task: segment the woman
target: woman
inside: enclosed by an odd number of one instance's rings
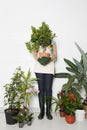
[[[40,93],[39,91],[38,97],[39,101],[40,113],[38,117],[38,119],[43,119],[45,112],[45,101],[46,97],[52,97],[52,86],[54,71],[54,63],[57,57],[57,49],[56,44],[53,40],[50,45],[44,48],[45,47],[40,46],[40,48],[38,52],[34,52],[34,57],[36,61],[35,68],[35,72],[36,76],[39,80],[38,81],[38,86]],[[51,98],[48,99],[50,100],[46,100],[46,115],[49,120],[52,120],[53,118],[50,111],[51,105]],[[49,57],[50,61],[45,65],[43,65],[43,64],[39,62],[39,59],[43,57],[42,54],[44,54],[44,57]]]

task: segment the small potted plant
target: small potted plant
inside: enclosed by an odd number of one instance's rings
[[[25,125],[23,124],[31,125],[32,123],[32,119],[34,118],[33,115],[34,113],[29,112],[29,109],[25,106],[22,105],[20,108],[20,109],[19,113],[15,116],[14,115],[14,119],[16,119],[18,123],[20,129],[21,128]]]
[[[52,100],[52,105],[55,104],[55,113],[58,109],[61,117],[65,117],[64,106],[64,102],[65,92],[66,91],[62,90],[57,93],[57,97],[54,97],[53,95]]]
[[[32,123],[33,117],[34,119],[33,114],[35,113],[31,113],[29,112],[26,117],[26,122],[29,127]]]
[[[26,111],[20,111],[15,117],[14,115],[14,119],[16,119],[18,123],[20,129],[21,128],[24,126],[26,119]]]
[[[65,118],[66,122],[70,124],[71,124],[75,122],[75,114],[76,106],[75,108],[76,104],[76,99],[74,95],[74,94],[71,93],[65,96],[64,104]]]
[[[77,109],[79,112],[79,116],[80,114],[80,110],[81,112],[81,117],[85,118],[84,117],[84,111],[83,107],[84,109],[83,104],[83,99],[79,94],[79,93],[73,90],[71,92],[70,90],[68,94],[66,94],[64,102],[64,108],[66,115],[65,114],[65,119],[69,124],[70,122],[70,124],[75,122],[75,118],[77,121],[77,117],[78,119],[76,112],[77,114]],[[66,119],[69,117],[70,118],[74,118],[73,119],[71,123],[71,119],[70,120]],[[82,120],[81,118],[80,120]]]

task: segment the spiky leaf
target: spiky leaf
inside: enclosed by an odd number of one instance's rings
[[[69,78],[71,75],[68,73],[56,73],[55,76],[55,78]]]
[[[68,65],[70,67],[75,71],[77,71],[77,67],[74,63],[69,60],[64,58],[64,60]]]

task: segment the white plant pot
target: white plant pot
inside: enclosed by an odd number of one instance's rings
[[[76,116],[76,121],[83,121],[85,118],[85,111],[83,110],[76,110],[75,114]]]

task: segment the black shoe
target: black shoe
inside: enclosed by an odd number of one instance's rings
[[[40,118],[40,120],[44,118],[44,113],[40,113],[38,117],[39,120]]]
[[[46,114],[47,118],[47,119],[52,120],[53,118],[51,114],[49,113],[50,114]]]

